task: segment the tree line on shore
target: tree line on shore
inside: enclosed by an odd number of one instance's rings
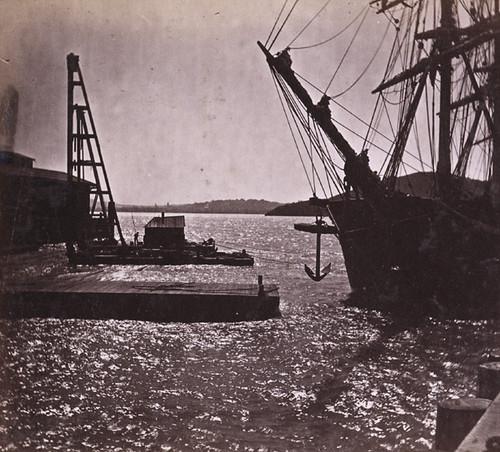
[[[263,200],[249,199],[235,199],[231,200],[216,200],[205,202],[187,204],[145,205],[134,205],[116,204],[117,211],[138,212],[154,212],[177,213],[216,213],[239,214],[264,214],[281,205],[281,203]]]
[[[315,216],[318,212],[316,207],[310,205],[308,200],[284,204],[284,203],[253,199],[233,199],[231,200],[217,200],[187,204],[145,205],[132,205],[116,204],[117,211],[134,212],[192,213],[246,214],[259,214],[271,216]],[[397,188],[400,192],[425,197],[432,197],[432,178],[436,178],[433,173],[415,173],[398,178]],[[484,191],[484,182],[468,179],[464,181],[468,192],[476,195]],[[340,194],[333,199],[340,198]]]

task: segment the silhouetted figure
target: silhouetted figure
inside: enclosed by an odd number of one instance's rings
[[[366,167],[369,167],[369,160],[368,153],[368,149],[364,149],[358,156],[358,159],[361,164]]]
[[[331,115],[331,111],[329,107],[329,105],[330,97],[325,94],[324,94],[321,99],[317,104],[317,108],[318,108],[321,115],[328,119],[330,119]]]
[[[359,183],[359,179],[363,167],[369,170],[369,164],[368,149],[364,149],[360,154],[356,155],[357,164],[347,159],[344,168],[345,177],[344,178],[344,188],[347,196],[349,199],[351,188],[352,188],[354,192],[356,199],[360,200]]]
[[[134,235],[134,245],[137,246],[138,246],[138,242],[139,234],[137,231]]]
[[[354,184],[352,184],[351,180],[347,174],[346,174],[344,178],[344,186],[345,192],[348,198],[350,198],[350,194],[351,188],[353,189],[356,199],[360,199],[358,187]]]
[[[291,70],[292,62],[292,60],[289,53],[290,48],[287,48],[277,54],[276,57],[277,58],[282,61],[287,68]]]
[[[359,199],[359,194],[356,183],[355,170],[355,166],[350,159],[346,159],[344,167],[344,174],[345,172],[344,181],[344,187],[348,200],[350,197],[351,187],[354,191],[356,199]]]

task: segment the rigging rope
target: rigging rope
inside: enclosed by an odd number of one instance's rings
[[[304,149],[308,148],[304,137],[302,131],[306,132],[309,138],[313,143],[316,154],[321,158],[324,170],[330,166],[330,172],[327,176],[334,180],[335,178],[340,179],[335,169],[335,166],[328,152],[324,151],[321,147],[318,137],[312,131],[307,122],[306,116],[299,108],[305,110],[302,104],[297,102],[291,94],[287,84],[273,72],[274,75],[282,91],[283,96],[286,100],[297,130],[302,142]],[[326,197],[326,191],[313,160],[312,159],[312,174],[317,177],[323,193]],[[309,184],[314,194],[316,194],[314,186],[311,182],[304,164],[302,163],[304,171],[308,177]],[[291,127],[289,126],[298,152],[302,162],[301,154]],[[308,154],[309,158],[313,159],[313,155]],[[299,120],[301,127],[296,121]]]
[[[372,123],[368,123],[358,116],[342,105],[337,101],[333,99],[333,103],[334,103],[341,108],[351,115],[363,124],[369,128],[368,130],[379,135],[391,143],[392,143],[393,139],[390,138],[386,135],[377,130],[376,128],[372,126]]]
[[[339,36],[352,26],[356,21],[368,7],[369,6],[365,6],[351,22],[344,28],[333,36],[325,40],[315,44],[306,46],[294,47],[289,47],[292,49],[300,50],[307,49],[319,46],[331,41]]]
[[[432,113],[430,113],[429,105],[429,101],[428,84],[425,88],[426,94],[426,99],[425,106],[426,104],[427,124],[427,129],[428,129],[427,133],[429,141],[429,149],[431,150],[430,154],[432,171],[434,171],[435,166],[434,161],[434,154],[431,149],[434,149],[435,137],[435,133],[433,120],[434,116],[434,96],[432,96]],[[423,162],[422,156],[420,156],[422,163],[422,171],[424,171]]]
[[[392,143],[393,139],[387,136],[374,128],[368,123],[351,111],[334,99],[331,101],[338,106],[351,115],[367,127],[372,128],[374,132],[384,138],[388,141]],[[323,94],[323,92],[319,88],[299,74],[295,71],[295,75],[320,93]]]
[[[326,88],[323,92],[326,93],[338,72],[344,61],[361,28],[367,16],[368,10],[367,8],[366,11],[361,22],[360,23],[354,35],[339,64],[328,84]]]
[[[306,126],[306,122],[303,114],[297,118],[301,120],[302,126],[309,136],[311,140],[313,140],[316,153],[320,159],[324,169],[327,173],[327,180],[329,185],[330,178],[334,182],[337,178],[340,182],[340,178],[335,170],[335,166],[329,152],[325,151],[321,145],[319,139],[319,135],[313,133],[311,128]],[[314,170],[319,182],[325,197],[327,196],[327,193],[317,170],[315,166],[313,166]],[[300,129],[297,127],[297,128],[300,134]]]
[[[280,92],[278,89],[277,82],[277,78],[275,73],[273,71],[273,79],[278,96],[289,128],[300,160],[310,187],[313,191],[313,187],[311,182],[307,171],[301,154],[292,128],[281,97]]]
[[[325,173],[325,176],[327,181],[330,194],[330,196],[333,196],[333,192],[332,187],[330,181],[331,178],[334,185],[336,185],[333,177],[329,176],[329,174],[328,169],[324,161],[323,165]],[[324,139],[324,136],[316,123],[314,123],[315,131],[316,136],[321,137],[323,146],[325,146],[321,149],[327,149],[326,143]],[[336,177],[340,179],[337,174],[335,170],[336,165],[334,164],[333,160],[330,159],[333,165],[333,171]],[[329,155],[328,151],[324,151],[321,153],[327,154]],[[342,192],[337,188],[339,187],[336,187],[339,192]]]
[[[231,250],[241,250],[243,245],[229,242],[221,242],[217,241],[217,246],[224,249]],[[298,262],[287,261],[276,259],[271,258],[260,255],[257,259],[263,260],[285,264],[292,265],[303,265]],[[267,252],[276,253],[280,251],[266,248],[260,248],[248,247],[244,250],[253,254],[257,254],[257,255],[261,252]],[[294,255],[303,258],[303,253],[299,252],[294,252],[289,251],[280,253],[286,255]]]
[[[376,57],[381,48],[381,47],[389,29],[390,25],[390,23],[389,22],[381,40],[380,41],[378,46],[365,68],[355,81],[346,89],[340,93],[330,97],[333,99],[337,98],[341,96],[346,93],[355,86],[366,73]]]
[[[309,26],[319,15],[326,7],[331,1],[332,0],[327,0],[327,1],[323,6],[316,14],[302,29],[298,34],[290,43],[290,44],[286,47],[291,48],[291,46]]]
[[[333,100],[334,103],[340,107],[353,116],[362,123],[368,127],[372,127],[367,123],[348,109],[340,104],[338,101]],[[364,139],[365,138],[345,125],[339,121],[332,118],[332,122],[333,121],[341,126],[358,137]],[[386,160],[390,156],[390,152],[377,145],[371,141],[365,141],[370,145],[380,150],[386,154]],[[308,84],[322,94],[322,91],[312,83],[299,74],[295,72],[296,76]],[[393,140],[375,129],[373,129],[376,133],[384,138],[393,144]],[[384,102],[383,103],[387,117],[390,119],[390,115]],[[410,156],[418,160],[420,160],[415,155],[407,151],[406,153]],[[418,171],[416,168],[409,164],[407,164],[412,170]],[[424,162],[425,165],[432,169],[432,166],[427,164]],[[395,136],[395,132],[392,128],[392,124],[391,125],[392,132]]]
[[[300,108],[301,102],[297,103],[292,96],[287,84],[280,78],[276,77],[281,89],[287,102],[288,106],[290,110],[293,114],[292,116],[303,145],[305,149],[307,149],[307,145],[305,140],[301,132],[301,129],[297,123],[297,120],[299,120],[303,130],[308,134],[310,138],[312,137],[310,129],[307,126],[307,121],[305,115],[301,112]],[[312,168],[313,174],[318,175],[318,180],[326,197],[326,192],[323,186],[321,178],[320,179],[316,168],[313,163]],[[313,193],[315,188],[311,187],[313,191]],[[275,76],[277,74],[274,72]],[[316,145],[316,150],[318,147]]]
[[[378,105],[381,98],[380,94],[377,98],[376,102],[375,107],[373,110],[369,125],[364,139],[363,142],[362,148],[365,149],[366,147],[367,142],[372,142],[375,138],[374,134],[375,135],[374,131],[375,129],[373,126],[376,117],[377,115],[377,124],[381,117],[382,109],[378,109]]]
[[[273,46],[277,38],[281,32],[284,26],[288,20],[290,16],[298,2],[298,0],[295,0],[295,2],[289,12],[281,26],[276,35],[271,43],[269,47],[269,49]]]
[[[265,47],[267,47],[267,45],[278,23],[282,13],[288,2],[288,0],[285,0],[285,1],[279,13],[278,17],[277,17],[273,26],[265,43]]]

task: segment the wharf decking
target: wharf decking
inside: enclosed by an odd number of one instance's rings
[[[498,394],[476,425],[466,437],[455,452],[493,451],[498,450],[500,443],[500,394]]]
[[[4,286],[1,293],[0,316],[4,318],[21,318],[32,317],[55,318],[114,319],[129,319],[162,322],[209,322],[261,320],[279,316],[279,298],[278,287],[273,285],[201,283],[153,282],[139,281],[98,281],[87,278],[78,279],[74,278],[41,279],[22,283],[11,283]]]

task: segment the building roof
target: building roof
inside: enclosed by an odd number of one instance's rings
[[[67,182],[67,175],[65,172],[43,169],[39,168],[21,167],[10,165],[0,165],[0,173],[1,177],[18,177],[26,179],[30,178],[33,179],[40,179]],[[78,180],[73,176],[72,181],[78,184],[91,186],[96,184],[89,181],[83,180]]]
[[[184,216],[162,216],[160,217],[154,217],[146,224],[145,229],[152,228],[185,228],[185,220]]]
[[[33,163],[35,159],[12,151],[7,149],[0,149],[0,165],[13,165],[19,167],[33,167]]]

